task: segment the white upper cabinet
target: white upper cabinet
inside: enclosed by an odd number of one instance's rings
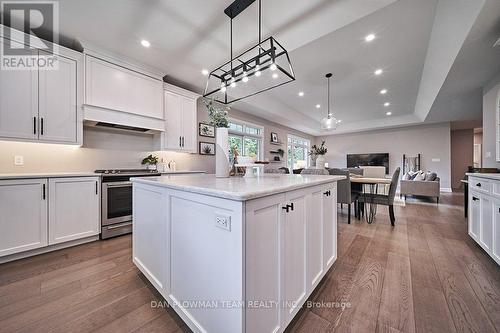
[[[86,64],[85,75],[86,85],[85,104],[96,107],[129,113],[141,116],[159,119],[164,119],[163,104],[163,82],[160,80],[95,57],[90,55],[86,55],[85,66]]]
[[[73,144],[81,144],[83,135],[81,100],[83,90],[82,63],[82,54],[58,46],[58,54],[52,54],[33,48],[31,54],[34,58],[53,57],[57,60],[57,66],[52,69],[10,70],[0,70],[0,139]],[[17,44],[21,47],[20,43],[0,37],[0,42],[4,44],[8,43]]]
[[[49,179],[49,245],[57,244],[68,241],[87,237],[100,234],[100,189],[98,177],[77,177],[75,178],[57,178]]]
[[[17,139],[26,139],[33,140],[38,139],[38,71],[36,70],[0,70],[0,137]],[[19,43],[0,38],[0,42],[4,44],[11,43],[21,47]],[[32,55],[36,57],[39,51],[32,49]]]
[[[78,115],[77,104],[77,64],[75,60],[69,59],[62,56],[58,56],[58,70],[43,70],[39,72],[39,90],[40,94],[39,101],[39,118],[40,124],[39,138],[45,141],[68,142],[77,142],[77,119]]]
[[[196,153],[197,149],[196,145],[197,139],[197,101],[198,95],[183,89],[165,83],[165,131],[162,142],[162,150],[175,150]]]
[[[0,223],[0,257],[12,254],[42,247],[47,245],[47,198],[48,192],[46,179],[29,179],[27,180],[12,180],[0,181]]]

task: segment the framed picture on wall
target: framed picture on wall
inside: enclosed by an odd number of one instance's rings
[[[202,155],[215,155],[215,143],[205,142],[200,141],[199,144],[199,154]]]
[[[215,138],[215,127],[211,125],[199,122],[199,135],[205,137]]]
[[[274,143],[279,143],[278,138],[278,134],[274,132],[271,132],[271,142]]]

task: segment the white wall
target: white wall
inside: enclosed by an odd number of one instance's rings
[[[495,125],[496,121],[496,111],[498,107],[498,101],[500,97],[500,75],[490,84],[486,86],[483,96],[483,132],[482,163],[484,168],[500,168],[500,163],[496,162],[496,130]]]
[[[84,139],[83,148],[67,145],[32,143],[0,140],[0,173],[66,172],[77,171],[93,171],[97,169],[128,168],[141,168],[141,160],[154,150],[153,136],[145,134],[138,134],[85,127],[84,132]],[[175,160],[178,170],[201,170],[211,173],[215,173],[215,156],[170,152],[152,152],[166,161]],[[286,133],[292,133],[313,140],[312,136],[294,130],[236,110],[231,110],[230,116],[239,119],[251,122],[264,127],[264,157],[271,158],[268,150],[275,150],[280,147],[270,146],[270,132],[277,132],[280,139],[286,142]],[[208,117],[204,104],[200,101],[198,105],[198,122],[206,121]],[[17,154],[24,157],[24,166],[14,166],[14,158]],[[198,137],[198,141],[215,142],[214,138]],[[282,165],[273,164],[269,166],[278,168]],[[286,144],[281,148],[287,151]]]
[[[316,138],[316,143],[320,143],[325,139],[328,150],[326,157],[330,167],[338,167],[342,168],[346,167],[346,155],[353,153],[389,153],[390,163],[390,173],[392,174],[397,167],[402,167],[402,155],[405,154],[412,156],[416,156],[419,152],[421,155],[421,169],[436,172],[441,179],[441,188],[448,190],[451,186],[450,126],[448,122],[443,124],[423,125],[385,130],[326,136]],[[439,159],[439,161],[433,161],[433,159]]]

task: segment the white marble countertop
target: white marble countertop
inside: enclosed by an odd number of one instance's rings
[[[495,180],[500,180],[500,173],[466,173],[466,175],[470,177],[474,177],[485,178]]]
[[[216,178],[215,175],[198,175],[150,177],[140,177],[132,179],[132,183],[137,183],[170,188],[183,191],[240,201],[244,201],[257,198],[307,187],[335,182],[346,178],[344,176],[310,175],[265,174],[254,178],[235,177],[223,178]]]
[[[77,177],[96,176],[101,177],[103,174],[87,171],[77,171],[75,172],[56,172],[34,173],[12,173],[0,174],[0,180],[17,179],[49,178]],[[194,174],[205,174],[207,171],[195,170],[179,170],[175,171],[160,172],[163,175],[171,175]]]
[[[22,179],[45,178],[51,178],[74,177],[97,176],[101,176],[93,172],[87,172],[81,171],[83,172],[60,172],[48,173],[50,172],[42,173],[16,173],[0,174],[0,180],[15,179]]]

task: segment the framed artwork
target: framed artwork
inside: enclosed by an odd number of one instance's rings
[[[205,142],[200,141],[199,144],[199,154],[202,155],[215,155],[215,143]]]
[[[211,125],[199,122],[199,135],[205,137],[215,138],[215,127]]]
[[[279,143],[278,138],[278,134],[274,132],[271,132],[271,142],[274,143]]]

